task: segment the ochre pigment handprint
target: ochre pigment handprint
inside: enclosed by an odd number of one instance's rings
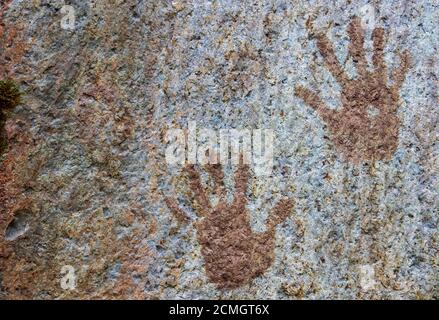
[[[288,199],[281,200],[272,210],[269,216],[266,231],[261,233],[253,233],[250,224],[250,214],[246,208],[247,200],[246,192],[249,176],[249,167],[243,164],[239,165],[235,174],[235,191],[232,203],[226,201],[226,192],[224,184],[224,176],[221,164],[205,166],[215,184],[215,193],[219,198],[218,205],[212,206],[208,198],[206,191],[201,182],[200,176],[194,166],[187,166],[186,170],[190,184],[190,188],[194,196],[194,206],[197,213],[200,218],[196,223],[197,234],[205,264],[206,273],[209,279],[221,290],[232,289],[246,284],[255,278],[263,274],[271,265],[274,259],[275,233],[276,226],[284,221],[290,214],[293,208],[293,202]],[[180,209],[175,199],[167,197],[165,202],[179,222],[185,222],[189,220],[185,213]]]
[[[349,79],[335,56],[331,43],[325,35],[321,34],[317,36],[317,45],[328,69],[341,86],[342,90],[341,95],[342,107],[337,110],[329,109],[323,102],[316,93],[302,86],[296,86],[295,94],[316,111],[329,128],[336,148],[349,160],[355,163],[364,160],[372,161],[390,159],[396,150],[398,143],[398,134],[400,123],[397,113],[398,104],[400,99],[399,92],[410,66],[410,55],[406,50],[400,56],[401,60],[400,65],[394,72],[392,85],[388,84],[387,68],[384,59],[385,33],[384,28],[376,28],[372,33],[374,51],[372,59],[374,67],[373,71],[368,71],[364,43],[365,33],[361,26],[361,20],[356,16],[347,28],[350,39],[349,53],[356,65],[358,76],[354,79]]]

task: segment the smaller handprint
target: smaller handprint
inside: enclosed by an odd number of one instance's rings
[[[235,173],[235,190],[233,200],[230,204],[226,200],[226,192],[224,184],[224,173],[220,164],[206,165],[207,171],[214,181],[215,187],[214,192],[219,199],[218,204],[211,206],[206,190],[203,186],[199,174],[193,165],[187,166],[185,170],[188,175],[189,185],[193,195],[193,204],[199,218],[195,225],[197,232],[197,237],[201,247],[201,251],[204,258],[206,274],[210,281],[214,283],[218,289],[223,290],[233,289],[246,284],[255,278],[263,274],[271,265],[274,259],[275,233],[276,226],[284,221],[290,214],[293,208],[293,202],[288,199],[280,200],[272,210],[269,216],[266,231],[261,233],[253,233],[250,224],[250,215],[246,208],[247,200],[246,192],[249,178],[249,165],[240,164]],[[166,204],[179,222],[183,223],[188,222],[189,218],[179,207],[176,200],[171,197],[165,197]]]
[[[400,121],[397,115],[397,110],[400,97],[399,92],[410,66],[410,56],[407,50],[400,54],[401,64],[393,73],[393,84],[389,86],[388,71],[384,60],[385,32],[383,28],[376,28],[372,33],[374,51],[372,59],[374,67],[373,71],[369,71],[364,46],[365,33],[361,25],[361,18],[355,17],[347,28],[350,39],[349,54],[352,58],[356,66],[358,76],[354,79],[349,79],[338,61],[328,38],[323,34],[317,35],[317,45],[328,69],[341,86],[341,97],[342,107],[338,110],[329,109],[323,102],[316,93],[302,86],[296,86],[295,91],[296,95],[315,110],[329,128],[333,142],[338,150],[349,160],[356,163],[362,160],[368,160],[372,161],[390,159],[397,150]]]

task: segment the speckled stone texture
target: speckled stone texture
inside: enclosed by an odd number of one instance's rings
[[[2,129],[8,145],[0,161],[0,298],[7,299],[243,299],[435,299],[439,298],[438,190],[439,54],[439,2],[435,0],[316,0],[202,1],[120,0],[3,0],[0,22],[0,79],[9,78],[19,84],[23,94],[21,105],[8,113]],[[214,203],[217,183],[207,169],[196,165],[189,176],[182,167],[166,165],[166,131],[186,127],[194,120],[199,128],[222,129],[271,129],[275,132],[273,173],[267,177],[258,177],[250,165],[247,183],[240,184],[244,169],[224,165],[223,199],[215,217],[200,214],[200,193],[194,179],[199,179],[206,203]],[[73,30],[62,29],[63,5],[71,5],[77,17]],[[64,265],[73,267],[74,290],[64,289]],[[288,200],[287,212],[273,216],[273,208]],[[220,273],[228,258],[240,270]],[[244,209],[225,209],[236,197]],[[266,234],[266,252],[256,243]],[[212,251],[225,246],[231,257]],[[251,241],[235,243],[233,238]]]

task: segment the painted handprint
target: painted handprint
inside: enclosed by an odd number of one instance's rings
[[[407,50],[400,54],[400,65],[393,73],[393,84],[389,86],[388,71],[384,59],[385,33],[383,28],[374,29],[372,36],[374,50],[372,59],[374,67],[373,71],[369,71],[364,46],[365,33],[361,25],[361,20],[356,16],[351,22],[348,28],[348,32],[350,39],[349,53],[356,65],[358,76],[354,79],[349,79],[335,55],[330,42],[324,34],[317,35],[317,45],[328,69],[341,86],[341,97],[342,107],[337,110],[329,109],[323,102],[316,93],[302,86],[296,86],[295,91],[296,95],[315,110],[329,128],[335,146],[347,159],[355,163],[364,160],[372,161],[390,159],[397,148],[400,123],[397,113],[398,104],[400,99],[399,92],[410,66],[410,56]]]
[[[205,166],[215,184],[215,193],[219,198],[218,204],[212,206],[205,189],[202,184],[200,176],[194,166],[187,166],[186,170],[190,184],[190,188],[194,196],[194,207],[199,217],[196,223],[197,236],[204,259],[207,277],[221,290],[233,289],[246,284],[255,278],[263,274],[271,265],[274,259],[275,233],[276,226],[284,221],[290,214],[293,208],[293,201],[286,199],[280,200],[272,210],[269,216],[266,231],[261,233],[253,233],[250,224],[250,214],[246,208],[247,200],[246,192],[249,176],[249,167],[243,164],[239,165],[235,174],[235,191],[232,203],[226,201],[226,192],[224,184],[224,175],[221,164]],[[166,197],[166,203],[176,218],[181,222],[186,222],[190,219],[179,207],[175,198]]]

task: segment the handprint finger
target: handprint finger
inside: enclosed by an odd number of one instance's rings
[[[278,225],[284,221],[290,216],[292,211],[294,207],[294,202],[291,200],[287,198],[280,200],[272,210],[270,214],[267,227],[268,227],[268,230],[272,230]]]
[[[393,79],[394,81],[394,86],[393,86],[395,90],[399,90],[401,87],[404,81],[410,67],[411,63],[411,57],[408,51],[407,50],[400,54],[400,58],[401,62],[399,67],[394,71]]]
[[[364,43],[365,33],[361,25],[361,20],[359,17],[355,17],[351,22],[348,28],[348,33],[350,38],[349,53],[356,65],[359,77],[363,77],[367,75],[367,62],[365,54]]]
[[[190,219],[189,218],[186,214],[179,206],[177,202],[174,198],[170,197],[165,197],[164,199],[167,206],[179,223],[184,224],[188,223]]]
[[[306,88],[302,86],[296,86],[295,91],[296,96],[300,98],[307,104],[313,108],[325,122],[330,121],[333,119],[334,115],[334,111],[326,107],[324,103],[322,101],[317,94]]]
[[[223,199],[225,195],[224,178],[224,174],[223,169],[221,164],[208,164],[210,165],[206,165],[206,169],[212,178],[213,178],[215,186],[215,193],[221,198],[219,199]]]
[[[192,164],[186,167],[189,178],[190,183],[190,187],[194,196],[195,200],[197,204],[197,211],[201,216],[205,216],[210,209],[211,211],[211,206],[207,196],[206,191],[203,185],[202,186],[201,178],[198,172]]]
[[[242,154],[240,157],[240,161],[238,167],[238,168],[235,173],[235,191],[234,202],[238,201],[242,204],[246,204],[246,198],[245,193],[247,189],[248,185],[249,175],[249,166],[246,164],[244,164],[244,160]]]
[[[328,69],[334,77],[340,84],[340,85],[345,86],[347,82],[347,77],[340,64],[335,54],[331,44],[328,38],[323,34],[317,35],[317,45],[321,54],[325,60],[325,64]]]
[[[385,32],[383,28],[376,28],[373,32],[372,36],[374,49],[373,56],[373,62],[375,69],[375,71],[381,81],[382,85],[387,85],[388,79],[387,72],[387,68],[384,61],[384,48],[386,44],[386,37]]]

